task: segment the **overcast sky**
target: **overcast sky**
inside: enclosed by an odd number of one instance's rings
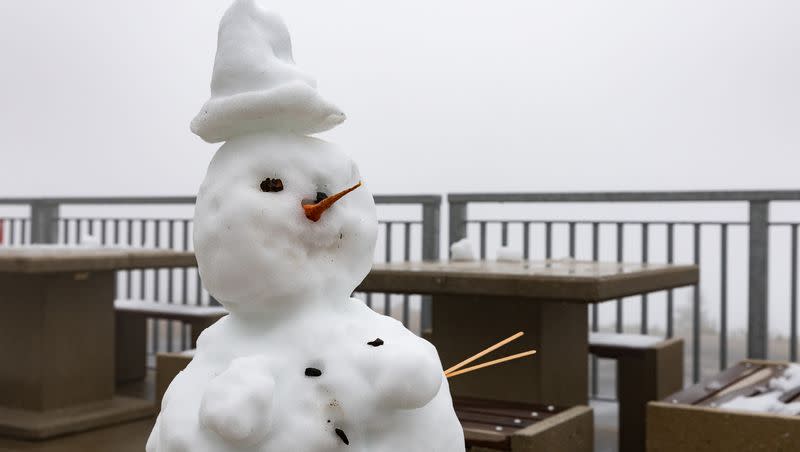
[[[347,112],[348,121],[322,137],[340,143],[359,163],[363,174],[375,193],[736,188],[797,188],[800,163],[800,3],[789,1],[521,1],[263,1],[283,13],[292,33],[297,64],[318,78],[320,92]],[[193,195],[216,145],[206,144],[189,132],[188,123],[207,98],[218,22],[229,1],[188,1],[32,0],[0,3],[1,107],[0,196],[61,195]]]
[[[295,61],[318,80],[320,93],[343,109],[349,120],[321,137],[338,143],[358,161],[366,182],[374,193],[440,193],[464,191],[560,191],[690,189],[800,188],[800,2],[772,0],[573,1],[365,0],[262,0],[282,13],[293,36]],[[209,145],[190,133],[188,123],[208,97],[218,22],[229,0],[30,0],[0,2],[0,133],[0,196],[194,195],[217,145]],[[771,278],[771,326],[775,332],[787,330],[788,282],[785,238],[778,237]],[[665,217],[664,206],[603,208],[547,205],[536,217]],[[742,236],[732,249],[731,328],[746,325],[746,242]],[[718,252],[716,248],[705,253],[703,309],[718,320]],[[742,220],[747,210],[686,206],[680,217],[705,218],[712,214]],[[799,218],[796,202],[788,209],[773,208],[773,218]],[[691,262],[691,240],[681,241],[680,261]],[[638,318],[638,303],[626,303],[626,319]],[[613,305],[602,306],[602,319],[613,319]],[[683,293],[676,302],[688,307],[691,293]],[[719,240],[707,235],[703,250]],[[657,301],[652,312],[663,312]]]

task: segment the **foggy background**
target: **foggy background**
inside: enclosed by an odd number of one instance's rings
[[[345,123],[320,137],[337,142],[355,158],[374,193],[406,193],[464,191],[541,191],[770,188],[797,188],[800,134],[800,3],[789,1],[739,1],[601,2],[408,0],[403,2],[262,0],[282,13],[291,31],[297,64],[317,78],[321,94],[339,105],[349,117]],[[3,57],[0,84],[2,143],[0,190],[3,196],[74,195],[174,195],[194,193],[216,145],[207,144],[189,132],[188,123],[207,98],[219,19],[231,1],[57,1],[0,2],[0,53]]]
[[[800,160],[800,3],[789,1],[737,1],[603,2],[406,0],[402,2],[262,0],[282,13],[293,36],[295,62],[318,80],[321,94],[342,108],[349,120],[319,137],[338,143],[357,161],[372,192],[380,194],[518,191],[692,190],[711,189],[797,189]],[[189,132],[188,123],[207,98],[219,19],[230,1],[51,1],[0,2],[0,54],[3,58],[0,74],[0,197],[35,196],[194,195],[216,146],[207,144]],[[520,209],[503,205],[476,212],[477,217],[518,218],[744,220],[748,212],[744,205],[546,205]],[[770,329],[776,334],[788,331],[787,238],[778,234],[772,241]],[[746,239],[732,230],[730,258],[739,262],[730,272],[731,330],[746,326]],[[703,272],[702,300],[718,300],[718,274]],[[772,207],[773,220],[799,220],[797,203]],[[718,259],[718,235],[704,231],[703,259]],[[654,300],[649,314],[655,327],[663,326],[663,300]],[[712,325],[719,321],[717,301],[702,306]],[[638,321],[638,303],[626,303],[625,320]],[[689,288],[676,295],[677,308],[687,307],[692,295]],[[678,262],[692,262],[691,246],[676,252]],[[625,256],[639,257],[632,232]],[[613,320],[613,304],[602,306],[603,322]],[[588,244],[578,241],[578,256],[586,256]],[[651,250],[652,261],[663,259],[663,252]],[[614,243],[601,255],[613,259]],[[567,252],[555,246],[556,258]]]

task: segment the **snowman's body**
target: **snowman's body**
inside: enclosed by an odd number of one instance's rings
[[[452,405],[447,385],[431,378],[443,379],[435,350],[431,345],[411,333],[395,320],[375,313],[357,300],[348,300],[330,310],[309,312],[263,331],[258,324],[238,325],[234,317],[225,318],[204,332],[198,344],[198,351],[187,369],[178,376],[165,395],[160,416],[148,451],[169,452],[181,451],[214,452],[233,450],[264,451],[352,451],[375,452],[411,451],[464,451],[459,422],[451,415]],[[223,383],[231,383],[231,387],[218,390],[214,396],[225,398],[213,409],[203,405],[205,395],[215,391],[213,380],[220,375]],[[239,440],[232,441],[233,433],[215,431],[224,423],[231,431],[254,432],[253,438],[244,433]],[[268,399],[269,409],[259,412],[248,407],[263,398]],[[234,374],[251,372],[254,366],[268,378],[262,380]],[[305,369],[318,369],[322,375],[307,377]],[[235,358],[242,358],[237,369],[231,370],[231,364]],[[253,360],[253,366],[242,365],[245,360]],[[419,409],[401,405],[422,405]],[[259,415],[240,419],[255,412]]]

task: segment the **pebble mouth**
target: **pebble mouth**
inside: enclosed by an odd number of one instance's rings
[[[349,445],[349,440],[347,436],[343,430],[339,428],[336,428],[335,431],[336,435],[340,438],[345,445]]]

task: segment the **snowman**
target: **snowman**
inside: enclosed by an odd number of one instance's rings
[[[345,118],[339,109],[319,96],[313,79],[294,66],[288,30],[280,17],[263,9],[256,0],[236,0],[221,20],[210,98],[192,123],[192,130],[208,142],[224,142],[211,161],[196,201],[194,240],[199,270],[206,287],[231,313],[200,334],[192,363],[171,382],[146,448],[147,452],[426,451],[464,451],[464,440],[436,349],[392,318],[377,314],[350,295],[371,268],[377,229],[376,208],[355,164],[332,144],[307,136],[339,125]]]

